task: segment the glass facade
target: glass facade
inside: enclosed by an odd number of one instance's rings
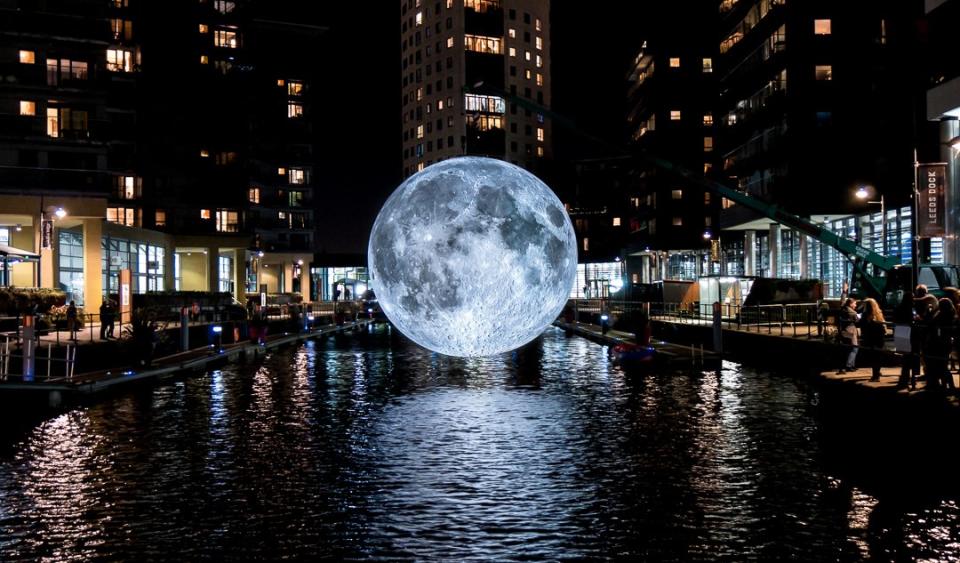
[[[58,239],[58,287],[67,294],[67,302],[73,300],[78,305],[84,305],[83,242],[83,233],[60,229]]]
[[[164,290],[165,249],[161,246],[157,246],[113,237],[106,236],[101,239],[102,257],[102,279],[104,291],[112,294],[119,293],[119,272],[124,269],[130,269],[134,293],[142,293]]]
[[[345,291],[349,290],[351,299],[362,297],[363,293],[370,287],[368,269],[364,267],[315,267],[311,270],[311,281],[313,285],[313,295],[319,300],[333,300],[337,289],[341,290],[338,299],[342,300],[347,297]]]
[[[233,259],[227,256],[218,256],[218,269],[219,291],[233,293]]]
[[[570,294],[570,298],[597,298],[606,297],[618,291],[624,286],[626,273],[624,262],[606,262],[600,263],[578,264],[576,280]]]

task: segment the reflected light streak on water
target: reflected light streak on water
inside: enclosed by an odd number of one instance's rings
[[[816,390],[800,382],[725,364],[719,373],[685,375],[625,373],[608,365],[604,348],[554,330],[519,352],[491,358],[454,359],[425,352],[383,328],[353,337],[340,337],[270,354],[264,361],[237,365],[169,385],[125,393],[0,436],[0,560],[333,558],[461,560],[643,559],[761,561],[779,560],[956,559],[960,554],[960,509],[949,496],[907,501],[852,483],[851,472],[825,451]]]

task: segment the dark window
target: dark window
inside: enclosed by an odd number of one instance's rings
[[[453,77],[448,77],[447,80],[447,88],[452,88],[453,86]]]
[[[448,17],[446,20],[446,29],[450,30],[453,26],[453,22],[452,17]]]
[[[447,141],[447,146],[452,148],[454,144],[454,140],[453,136],[448,136]]]
[[[530,43],[530,37],[531,37],[529,32],[524,32],[524,40],[526,43]]]
[[[516,10],[514,9],[509,9],[508,13],[510,21],[511,20],[515,20],[516,18]]]
[[[518,149],[518,145],[516,141],[512,141],[510,146],[511,152],[517,152]]]
[[[529,125],[525,125],[525,135],[530,136],[528,135],[532,135],[532,126],[528,124]]]
[[[530,24],[531,22],[531,15],[528,13],[524,13],[524,23],[526,24]]]
[[[516,76],[516,67],[514,66],[510,66],[509,72],[510,76]]]
[[[517,125],[515,122],[510,124],[510,129],[511,133],[517,133]]]

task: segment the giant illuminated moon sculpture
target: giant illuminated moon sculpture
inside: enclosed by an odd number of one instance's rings
[[[375,221],[369,241],[368,256],[372,284],[386,317],[406,336],[428,349],[451,356],[484,356],[512,350],[536,338],[561,313],[575,280],[577,259],[576,238],[569,218],[560,201],[546,185],[525,170],[502,161],[476,157],[460,157],[435,164],[407,179],[388,199]]]

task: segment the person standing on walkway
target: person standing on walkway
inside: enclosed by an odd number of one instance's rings
[[[938,303],[938,309],[930,324],[927,339],[926,372],[928,388],[934,389],[942,385],[944,389],[955,390],[953,375],[948,368],[948,356],[952,348],[952,342],[956,315],[956,311],[950,299],[946,298],[941,298]]]
[[[881,370],[882,355],[886,330],[884,316],[878,303],[873,298],[866,298],[863,302],[863,313],[860,319],[859,325],[861,329],[863,346],[870,348],[869,354],[872,371],[871,381],[879,381]]]
[[[77,332],[78,328],[77,324],[78,316],[78,312],[75,301],[71,300],[66,313],[67,327],[70,334],[70,340],[77,341]]]
[[[107,340],[107,332],[109,311],[109,307],[108,303],[109,299],[104,299],[101,303],[99,309],[100,331],[100,340]]]
[[[107,299],[107,326],[106,335],[108,339],[115,339],[115,324],[117,313],[116,304],[111,299]]]
[[[844,344],[851,347],[847,355],[844,366],[838,370],[838,374],[842,374],[855,369],[856,358],[859,348],[859,337],[857,329],[857,324],[861,316],[856,312],[856,300],[849,298],[845,300],[838,317],[840,337]]]
[[[914,292],[913,296],[905,295],[894,310],[895,334],[896,351],[901,355],[901,370],[897,388],[909,388],[913,391],[916,387],[916,378],[920,370],[920,351],[923,341],[917,338],[918,329],[915,325],[917,318],[914,306],[918,288]]]

